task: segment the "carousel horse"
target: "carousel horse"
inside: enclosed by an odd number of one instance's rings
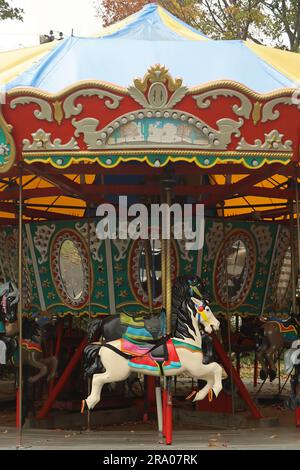
[[[33,383],[46,376],[48,381],[52,380],[55,376],[57,365],[57,358],[54,356],[44,358],[42,349],[43,335],[43,330],[37,321],[32,319],[24,318],[22,322],[22,364],[38,369],[38,373],[30,377],[27,381]],[[8,361],[17,362],[18,343],[16,337],[19,331],[18,316],[17,311],[18,307],[19,295],[18,289],[10,282],[0,286],[0,319],[2,327],[2,335],[0,339],[6,346],[6,364]]]
[[[88,325],[87,336],[88,343],[92,343],[93,341],[108,342],[116,340],[122,337],[126,332],[127,327],[121,323],[121,314],[116,314],[114,315],[108,315],[104,317],[91,320]],[[163,310],[160,312],[147,314],[143,315],[145,328],[151,335],[154,340],[159,338],[164,332],[165,313]],[[201,329],[203,353],[204,353],[203,362],[206,364],[213,362],[214,355],[212,342],[211,338],[202,327]],[[178,277],[176,282],[188,282],[189,286],[189,295],[198,298],[198,294],[195,290],[197,285],[203,292],[203,286],[199,276],[190,276],[188,277]],[[175,311],[172,312],[172,333],[175,333],[176,319],[176,305],[175,306]],[[174,309],[174,303],[176,304],[176,298],[174,296],[173,301],[173,311]],[[208,296],[204,291],[204,296],[207,300]],[[132,318],[136,318],[134,314]]]
[[[260,345],[257,350],[257,357],[262,366],[260,373],[260,378],[265,381],[269,375],[271,383],[275,378],[277,373],[276,362],[282,350],[290,347],[293,341],[299,339],[300,333],[300,322],[298,317],[292,314],[286,321],[278,318],[272,318],[269,320],[261,319],[262,340]]]
[[[291,377],[290,381],[291,385],[291,393],[290,397],[286,400],[285,405],[286,408],[293,410],[300,406],[300,379],[299,381],[300,373],[300,340],[298,339],[292,343],[290,348],[284,354],[285,373],[291,374],[294,368],[294,373]]]
[[[88,375],[93,375],[91,393],[83,402],[83,409],[85,404],[92,410],[100,400],[103,385],[107,383],[122,381],[128,377],[132,370],[146,375],[171,377],[186,372],[196,379],[204,380],[207,384],[195,394],[194,401],[204,399],[212,390],[217,397],[222,388],[222,367],[215,362],[208,364],[203,364],[203,357],[201,335],[199,327],[200,322],[208,334],[219,328],[219,322],[214,316],[198,288],[194,286],[185,278],[179,278],[173,288],[172,299],[177,315],[176,327],[173,335],[165,336],[152,343],[131,343],[126,338],[122,338],[102,344],[89,344],[84,351],[84,369]],[[198,297],[191,296],[191,287]]]

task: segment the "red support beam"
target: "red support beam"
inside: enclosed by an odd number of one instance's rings
[[[42,419],[46,417],[54,402],[63,388],[66,384],[72,372],[81,358],[84,349],[87,344],[87,338],[84,338],[81,342],[76,351],[59,380],[58,381],[50,394],[47,400],[40,411],[37,416],[38,419]]]
[[[222,345],[214,332],[212,333],[213,343],[216,351],[221,361],[223,366],[229,377],[232,375],[232,378],[234,381],[240,394],[244,400],[252,414],[254,418],[258,419],[262,418],[261,413],[252,399],[247,389],[239,376],[230,359],[224,350]]]
[[[23,213],[26,217],[34,219],[41,219],[62,220],[66,220],[64,219],[73,220],[78,217],[72,215],[72,216],[61,213],[50,211],[34,209],[29,208],[25,207],[23,209]],[[18,206],[13,203],[2,202],[0,206],[0,210],[4,212],[16,214],[18,213]]]
[[[225,184],[221,186],[214,185],[215,191],[208,197],[202,201],[207,207],[211,207],[223,201],[232,197],[240,194],[244,195],[249,194],[250,191],[255,185],[273,175],[278,174],[284,175],[289,169],[289,164],[283,168],[282,164],[277,163],[275,164],[271,164],[266,167],[261,168],[257,170],[253,170],[250,175],[235,183],[229,184]]]

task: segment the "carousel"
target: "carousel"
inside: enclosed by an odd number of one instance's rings
[[[187,25],[156,4],[149,4],[139,12],[103,30],[95,37],[70,37],[38,46],[0,53],[0,81],[5,87],[0,112],[0,280],[1,314],[0,362],[2,367],[18,354],[17,424],[21,442],[24,399],[29,384],[47,383],[36,419],[44,419],[64,391],[76,391],[81,397],[88,416],[99,401],[103,384],[126,380],[131,372],[148,375],[144,415],[150,413],[151,404],[156,396],[158,425],[168,444],[172,442],[172,377],[184,373],[207,384],[191,391],[197,411],[234,412],[234,400],[222,391],[222,369],[245,402],[253,418],[261,419],[262,415],[240,377],[241,340],[236,341],[230,325],[236,324],[236,334],[249,323],[260,322],[261,341],[255,359],[257,380],[257,359],[262,364],[261,377],[263,381],[276,375],[275,347],[264,340],[270,328],[279,338],[279,350],[298,339],[298,276],[300,268],[300,236],[298,170],[300,135],[300,55],[258,45],[248,41],[215,41]],[[119,236],[102,240],[97,235],[97,207],[106,202],[118,208],[119,196],[127,196],[128,204],[142,203],[149,208],[153,203],[203,204],[205,219],[204,245],[200,250],[186,250],[186,239],[135,240]],[[298,363],[297,343],[287,357],[296,371],[292,380],[292,397],[298,425],[300,421],[297,397]],[[51,329],[50,334],[43,334],[45,324]],[[233,351],[236,355],[236,364],[231,361]],[[254,343],[254,334],[247,337]]]

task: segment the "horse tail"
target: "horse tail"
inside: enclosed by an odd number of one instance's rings
[[[85,348],[83,354],[83,363],[84,377],[86,378],[91,377],[94,373],[99,373],[103,370],[103,366],[100,358],[99,353],[101,345],[99,344],[88,344]]]
[[[103,324],[103,319],[94,319],[89,322],[87,330],[87,337],[88,343],[92,343],[93,341],[98,340],[99,337],[103,336],[103,327],[102,322]]]

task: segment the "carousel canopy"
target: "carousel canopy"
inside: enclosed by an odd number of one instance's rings
[[[82,80],[99,80],[126,87],[131,84],[133,77],[142,76],[149,67],[157,63],[164,64],[173,76],[182,76],[186,86],[190,87],[217,80],[229,80],[241,83],[258,92],[265,93],[281,88],[295,88],[295,80],[300,80],[300,55],[257,45],[248,41],[221,41],[209,40],[206,36],[187,25],[156,4],[148,4],[139,12],[122,21],[107,28],[97,37],[69,37],[63,40],[36,47],[0,53],[0,81],[6,84],[8,89],[19,87],[34,87],[50,92],[57,92]]]

